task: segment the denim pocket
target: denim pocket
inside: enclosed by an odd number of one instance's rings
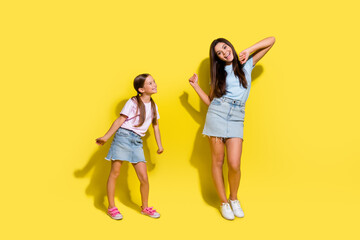
[[[127,130],[120,128],[119,128],[116,134],[119,136],[123,137],[127,137],[130,136],[130,132]]]
[[[220,99],[216,98],[214,98],[211,103],[210,105],[219,106],[223,103],[222,102]]]
[[[136,146],[142,146],[142,144],[143,142],[141,138],[136,138],[134,142]]]
[[[231,120],[236,121],[243,121],[245,116],[245,108],[243,107],[239,107],[241,108],[236,108],[232,111],[231,112]]]

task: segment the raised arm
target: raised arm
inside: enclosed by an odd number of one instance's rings
[[[103,145],[118,129],[125,121],[127,118],[128,117],[124,115],[120,115],[113,123],[110,128],[103,137],[101,137],[96,139],[96,143],[99,145]]]
[[[240,63],[243,64],[245,63],[250,55],[251,54],[253,54],[253,65],[254,65],[268,52],[275,42],[275,38],[273,37],[268,37],[258,42],[246,49],[241,52],[240,51],[239,57]]]
[[[209,96],[202,90],[198,84],[198,78],[197,74],[194,74],[189,80],[190,85],[191,85],[199,96],[202,101],[208,106],[209,106],[211,101],[210,100]]]
[[[157,153],[160,154],[164,151],[161,140],[161,136],[160,133],[158,120],[157,119],[156,124],[154,124],[152,125],[154,130],[154,133],[157,145],[158,145],[158,148]]]

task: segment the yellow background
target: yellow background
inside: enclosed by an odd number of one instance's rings
[[[237,1],[140,1],[5,1],[0,4],[1,36],[1,157],[1,239],[157,239],[165,237],[177,239],[359,239],[358,220],[360,214],[359,173],[360,161],[359,68],[359,5],[356,0],[332,1],[289,1],[281,0]],[[245,139],[242,160],[242,178],[239,195],[246,217],[230,222],[221,218],[210,174],[210,155],[207,139],[201,135],[206,109],[188,83],[188,79],[194,72],[199,74],[201,86],[208,92],[209,64],[208,53],[211,40],[222,36],[231,41],[238,52],[268,36],[276,36],[276,44],[253,71],[254,81],[246,108]],[[139,214],[140,197],[138,181],[131,166],[124,165],[118,184],[116,202],[124,217],[123,221],[114,221],[106,215],[106,182],[110,164],[103,159],[109,148],[109,143],[102,147],[95,146],[94,139],[103,135],[117,116],[126,100],[133,95],[132,81],[136,74],[150,72],[158,83],[158,93],[153,97],[159,108],[161,133],[165,152],[158,156],[152,128],[145,140],[144,149],[148,161],[150,185],[150,205],[156,207],[163,216],[155,220]]]

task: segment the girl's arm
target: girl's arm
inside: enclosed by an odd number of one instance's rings
[[[198,84],[198,78],[197,74],[194,74],[189,80],[190,85],[192,86],[199,96],[202,101],[208,106],[209,106],[211,101],[210,100],[209,96],[202,90]]]
[[[269,37],[262,40],[248,48],[242,51],[239,55],[239,59],[241,64],[244,64],[248,59],[251,53],[253,53],[253,65],[254,65],[268,52],[275,42],[275,38],[273,37]]]
[[[124,115],[120,115],[113,123],[110,128],[103,137],[97,138],[96,140],[96,144],[101,145],[103,145],[118,129],[125,121],[127,118],[128,117]]]
[[[155,137],[158,147],[157,153],[160,154],[165,150],[163,149],[162,145],[160,133],[158,120],[157,119],[155,126],[153,123],[153,126]]]

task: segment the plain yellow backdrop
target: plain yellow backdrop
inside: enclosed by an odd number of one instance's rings
[[[356,229],[360,212],[359,175],[360,160],[359,67],[359,5],[356,0],[333,1],[287,1],[283,0],[235,1],[139,1],[9,1],[0,3],[1,37],[0,41],[1,119],[1,239],[185,239],[359,239],[359,233]],[[215,38],[224,37],[231,41],[238,52],[267,36],[276,36],[276,43],[269,53],[258,63],[253,72],[254,83],[246,106],[245,137],[242,161],[242,177],[239,195],[246,218],[229,221],[222,219],[218,210],[219,202],[215,193],[210,173],[210,154],[207,140],[201,133],[207,109],[187,82],[192,73],[199,73],[200,85],[209,91],[209,45]],[[132,81],[136,75],[145,72],[152,74],[158,85],[158,93],[153,97],[159,108],[161,133],[165,152],[158,156],[152,128],[144,141],[144,149],[148,162],[150,185],[150,202],[162,215],[160,219],[155,220],[139,214],[140,197],[138,181],[131,165],[124,165],[117,187],[116,202],[125,219],[116,222],[107,216],[106,182],[109,170],[109,162],[103,160],[111,143],[99,148],[94,140],[104,134],[118,115],[126,100],[133,95]]]

